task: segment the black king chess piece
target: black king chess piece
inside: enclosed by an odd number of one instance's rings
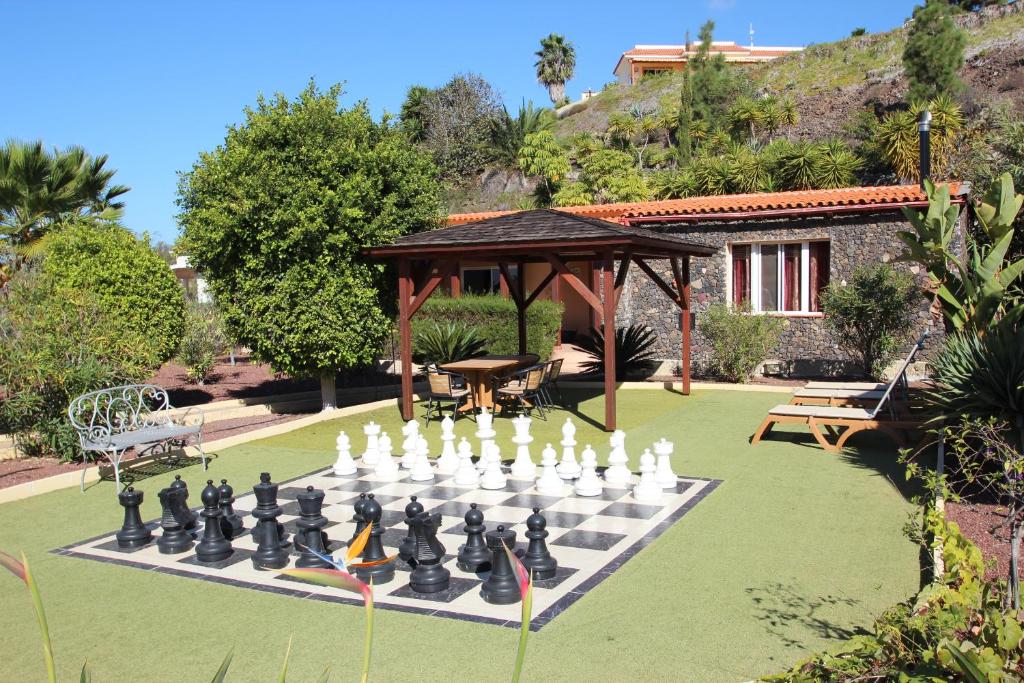
[[[174,481],[170,484],[170,488],[181,491],[181,494],[174,509],[174,513],[179,520],[186,531],[190,531],[196,528],[197,524],[197,516],[188,506],[188,502],[189,494],[187,484],[181,477],[181,475],[175,475]]]
[[[333,568],[333,565],[317,556],[315,553],[328,554],[328,540],[323,528],[328,524],[328,520],[322,515],[322,507],[325,494],[322,490],[318,490],[311,486],[307,486],[306,490],[296,496],[300,511],[300,517],[295,524],[299,530],[295,535],[295,544],[300,553],[296,563],[296,567]]]
[[[220,498],[219,506],[223,514],[220,520],[222,529],[226,538],[230,540],[238,537],[244,530],[244,525],[240,516],[234,511],[233,506],[235,499],[233,493],[233,489],[228,483],[226,479],[222,479],[218,491]]]
[[[410,526],[413,536],[413,557],[416,563],[410,576],[410,586],[413,591],[419,593],[435,593],[447,590],[450,585],[450,572],[441,564],[446,549],[436,537],[442,518],[440,513],[431,514],[426,512],[418,512],[411,520]]]
[[[466,543],[461,547],[457,557],[457,568],[469,572],[488,571],[490,568],[491,554],[486,545],[484,538],[485,527],[483,523],[484,515],[478,508],[477,503],[471,503],[470,508],[464,518],[466,524],[464,528],[466,535]]]
[[[196,548],[196,556],[199,561],[205,563],[217,562],[226,559],[232,555],[233,549],[229,540],[225,536],[221,524],[223,513],[219,507],[220,499],[218,488],[214,486],[213,481],[208,479],[207,485],[200,494],[204,507],[201,513],[204,523],[203,535]]]
[[[546,529],[546,519],[540,512],[539,508],[533,507],[533,513],[526,520],[527,530],[524,534],[529,541],[528,546],[522,560],[523,565],[531,572],[534,579],[539,580],[553,578],[557,570],[557,561],[550,553],[545,540],[550,534]]]
[[[411,566],[415,566],[416,560],[414,554],[415,547],[412,528],[412,519],[418,514],[423,512],[424,508],[422,504],[418,502],[416,496],[410,496],[411,501],[405,508],[405,517],[404,521],[408,528],[407,534],[403,539],[399,546],[398,553],[399,558]]]
[[[124,516],[123,525],[116,535],[118,546],[122,548],[132,548],[144,546],[152,540],[152,532],[143,524],[140,513],[140,507],[143,501],[143,492],[135,490],[130,486],[118,495],[120,505],[124,507]]]
[[[193,543],[191,535],[185,530],[175,514],[175,510],[179,507],[182,494],[181,489],[169,488],[161,489],[158,495],[162,506],[162,514],[161,521],[162,533],[156,544],[161,554],[174,554],[183,552],[192,548]]]
[[[521,601],[520,589],[509,558],[506,553],[503,546],[514,549],[516,536],[515,531],[507,530],[500,524],[495,531],[485,533],[486,543],[491,552],[491,570],[488,577],[481,586],[480,594],[484,601],[494,604],[511,604]]]
[[[258,506],[251,512],[257,521],[253,533],[258,545],[251,559],[256,569],[280,569],[287,565],[289,557],[282,534],[281,526],[277,520],[283,510],[277,505],[278,485],[271,482],[270,474],[265,472],[260,474],[260,482],[253,487]]]
[[[394,560],[383,562],[387,557],[383,545],[382,537],[385,531],[381,523],[381,518],[383,513],[381,505],[374,498],[374,494],[370,493],[363,507],[363,513],[367,524],[372,527],[368,541],[362,553],[362,562],[367,563],[381,562],[380,564],[355,568],[355,576],[365,583],[369,583],[372,578],[373,584],[382,584],[390,582],[395,576]]]

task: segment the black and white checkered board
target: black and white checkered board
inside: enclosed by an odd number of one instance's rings
[[[681,477],[675,490],[665,490],[660,505],[636,504],[629,489],[606,489],[600,497],[586,498],[569,493],[565,497],[538,495],[532,481],[509,479],[506,489],[494,491],[453,486],[450,477],[441,476],[433,482],[411,482],[405,469],[397,481],[380,481],[369,468],[360,468],[354,476],[338,477],[328,468],[280,484],[279,501],[284,514],[279,518],[290,535],[296,532],[295,522],[299,513],[296,495],[310,485],[325,491],[323,514],[332,523],[325,529],[335,552],[353,535],[352,505],[360,492],[373,493],[384,509],[384,548],[393,555],[405,534],[404,509],[410,495],[416,495],[427,511],[440,512],[444,520],[438,538],[448,550],[444,564],[451,572],[450,590],[432,595],[414,594],[408,584],[408,568],[401,566],[392,582],[374,586],[375,607],[516,627],[520,625],[521,605],[492,605],[480,598],[479,587],[486,574],[467,573],[456,567],[455,556],[464,540],[464,515],[473,501],[483,510],[488,530],[501,524],[517,532],[517,550],[526,548],[525,521],[534,506],[542,509],[548,521],[548,545],[559,566],[556,577],[535,582],[533,630],[541,628],[649,544],[715,488],[720,481]],[[280,575],[276,570],[255,570],[250,558],[256,546],[248,532],[233,541],[234,554],[226,560],[211,564],[198,563],[192,550],[176,555],[160,555],[154,542],[137,549],[120,549],[112,533],[58,549],[55,553],[298,597],[359,605],[362,599],[340,590],[308,584]],[[241,495],[244,483],[234,480],[237,498],[235,508],[249,530],[255,521],[248,513],[256,504],[252,493]],[[190,481],[190,502],[196,502],[204,482]],[[159,508],[149,497],[143,505],[144,515]],[[158,522],[153,520],[154,540],[159,533]]]

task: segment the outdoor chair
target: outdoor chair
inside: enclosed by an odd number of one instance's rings
[[[542,391],[545,402],[549,405],[560,405],[563,401],[557,382],[564,361],[561,357],[550,361],[546,365],[546,370],[544,379],[542,385]],[[558,396],[557,404],[551,397],[550,389],[553,387]]]
[[[463,404],[469,404],[471,410],[475,410],[475,402],[472,390],[468,385],[466,377],[460,374],[441,370],[433,366],[428,366],[427,371],[429,386],[428,401],[424,419],[427,427],[433,417],[443,419],[443,409],[447,406],[452,408],[453,420],[458,418]]]
[[[502,386],[498,386],[497,381],[494,391],[496,403],[502,404],[513,403],[520,411],[529,412],[530,407],[537,407],[541,418],[546,419],[543,393],[542,392],[545,373],[545,365],[536,365],[508,376],[508,382]]]

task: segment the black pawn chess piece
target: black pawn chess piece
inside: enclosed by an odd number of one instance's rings
[[[230,542],[225,536],[221,524],[222,511],[219,507],[220,498],[218,489],[213,484],[213,480],[208,480],[207,485],[200,494],[204,507],[201,513],[204,523],[203,535],[196,547],[196,556],[198,561],[205,563],[217,562],[228,558],[234,553]]]
[[[367,493],[361,493],[353,506],[354,514],[352,519],[356,524],[355,530],[349,542],[350,544],[363,532],[367,525],[365,515],[363,511],[364,506],[367,500]]]
[[[265,472],[260,474],[260,482],[253,487],[258,506],[251,512],[257,521],[253,533],[258,545],[251,559],[256,569],[280,569],[287,565],[289,557],[281,531],[281,526],[277,520],[283,510],[277,505],[278,485],[271,482],[270,474]]]
[[[307,486],[306,491],[297,495],[296,499],[300,509],[300,518],[295,522],[298,529],[295,539],[296,546],[300,553],[296,563],[297,567],[331,568],[334,566],[317,556],[315,553],[328,554],[328,541],[323,529],[329,522],[322,514],[322,507],[325,494],[322,490],[318,490],[311,486]]]
[[[143,500],[143,492],[135,490],[130,486],[118,495],[120,505],[124,507],[124,516],[123,525],[116,535],[118,546],[122,548],[133,548],[145,545],[152,540],[152,532],[143,524],[140,513],[140,507]]]
[[[461,547],[457,557],[457,568],[469,572],[488,571],[490,568],[491,554],[484,539],[486,528],[483,523],[484,515],[478,508],[477,503],[472,503],[464,518],[466,524],[464,528],[466,535],[466,543]]]
[[[545,540],[550,534],[546,529],[546,519],[540,512],[539,508],[535,507],[532,514],[526,520],[527,530],[524,534],[529,541],[527,549],[521,561],[527,570],[531,572],[535,580],[549,579],[555,576],[557,569],[557,560],[551,556]]]
[[[520,588],[509,558],[506,553],[503,546],[514,549],[516,536],[514,531],[508,530],[499,525],[495,531],[485,533],[486,543],[491,552],[491,570],[488,577],[481,586],[480,594],[484,601],[494,604],[511,604],[521,601]]]
[[[182,495],[177,500],[177,504],[175,508],[175,514],[186,531],[190,531],[196,528],[197,524],[197,516],[188,506],[188,502],[189,494],[187,484],[181,477],[181,475],[175,475],[175,480],[170,484],[170,488],[181,491]]]
[[[419,512],[412,518],[411,525],[413,536],[415,566],[411,572],[409,584],[412,590],[418,593],[435,593],[447,590],[450,586],[450,573],[441,563],[444,557],[445,548],[435,536],[442,521],[441,514],[435,513]]]
[[[222,513],[220,520],[222,529],[226,538],[231,539],[237,538],[244,530],[244,525],[240,516],[234,511],[233,506],[235,499],[233,495],[233,489],[228,483],[226,479],[222,479],[218,491],[220,498],[220,509]]]
[[[404,521],[408,528],[407,534],[403,539],[399,546],[398,552],[399,558],[411,566],[415,566],[415,547],[412,529],[412,519],[418,514],[423,512],[424,508],[422,504],[417,501],[417,496],[411,496],[411,501],[405,508],[405,517]]]
[[[361,558],[364,563],[378,562],[387,558],[383,545],[382,538],[385,530],[381,524],[382,508],[371,493],[363,507],[363,513],[367,524],[372,527],[368,541]],[[355,576],[365,583],[369,583],[371,579],[375,585],[387,583],[394,579],[395,573],[394,560],[368,566],[355,568]]]
[[[160,491],[158,495],[162,506],[162,514],[161,523],[162,533],[156,544],[161,554],[175,554],[187,551],[192,548],[193,543],[191,535],[186,532],[174,512],[179,505],[179,500],[182,494],[180,489],[166,488]]]

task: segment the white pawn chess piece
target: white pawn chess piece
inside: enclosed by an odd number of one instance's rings
[[[541,474],[536,483],[536,488],[539,494],[544,495],[564,495],[566,487],[565,483],[558,474],[557,469],[558,461],[556,451],[549,442],[542,451],[541,462],[542,469]]]
[[[533,437],[528,433],[532,422],[528,416],[522,415],[512,420],[515,430],[515,434],[511,440],[517,444],[516,457],[510,468],[510,473],[513,478],[532,479],[536,478],[536,464],[532,461],[529,451],[529,444],[533,441]]]
[[[671,458],[674,448],[674,444],[663,438],[656,442],[653,447],[654,451],[657,456],[657,462],[655,478],[659,486],[663,489],[675,489],[678,483],[678,479],[671,465]]]
[[[611,450],[608,461],[610,466],[604,471],[604,479],[610,485],[628,485],[632,479],[632,474],[628,466],[628,456],[625,449],[625,432],[621,430],[615,430],[610,437],[610,444]]]
[[[415,453],[415,458],[410,473],[410,480],[417,482],[433,481],[435,477],[433,468],[428,457],[429,449],[428,443],[423,436],[419,436]]]
[[[472,460],[472,447],[466,438],[462,438],[459,443],[457,448],[459,464],[454,476],[453,483],[458,486],[475,487],[479,485],[480,475],[475,465]]]
[[[577,478],[581,474],[581,469],[576,459],[574,447],[577,443],[574,438],[576,428],[569,417],[567,418],[562,428],[563,438],[561,442],[563,449],[561,462],[557,466],[558,475],[563,479],[570,480]]]
[[[486,468],[480,480],[480,487],[484,489],[491,490],[504,489],[507,484],[507,479],[501,468],[501,463],[499,447],[495,444],[490,444],[490,455],[487,460]]]
[[[661,501],[662,491],[656,480],[655,473],[656,468],[655,461],[655,456],[651,453],[649,449],[645,449],[640,458],[640,479],[633,492],[634,499],[639,502],[646,502],[655,503]]]
[[[441,454],[436,461],[436,468],[439,473],[448,475],[453,474],[457,469],[459,465],[459,458],[456,451],[454,443],[456,436],[454,430],[454,422],[451,417],[445,416],[441,423],[441,427],[442,433],[440,437],[443,443]]]
[[[597,496],[601,494],[603,490],[603,484],[596,471],[597,462],[596,453],[588,443],[581,454],[581,473],[579,478],[576,482],[574,488],[576,495],[588,497]]]
[[[480,441],[480,457],[477,463],[477,467],[478,471],[483,472],[486,467],[488,459],[491,453],[490,446],[494,444],[494,437],[497,435],[493,428],[493,413],[488,412],[486,408],[482,407],[477,418],[478,429],[475,435]]]
[[[382,432],[379,437],[378,444],[379,456],[374,471],[376,477],[385,480],[397,478],[400,471],[399,465],[392,456],[392,443],[390,438],[386,432]]]
[[[366,449],[362,455],[362,460],[363,464],[371,467],[376,465],[379,457],[379,445],[378,441],[381,430],[381,426],[372,421],[363,427],[363,432],[367,440],[367,444]]]
[[[416,458],[416,453],[419,437],[419,424],[414,420],[409,420],[402,428],[402,434],[405,437],[402,444],[403,454],[399,463],[403,469],[411,469]]]
[[[333,471],[335,475],[344,476],[355,474],[357,470],[357,466],[351,456],[351,446],[349,438],[344,431],[340,431],[336,440],[337,459],[333,466]]]

